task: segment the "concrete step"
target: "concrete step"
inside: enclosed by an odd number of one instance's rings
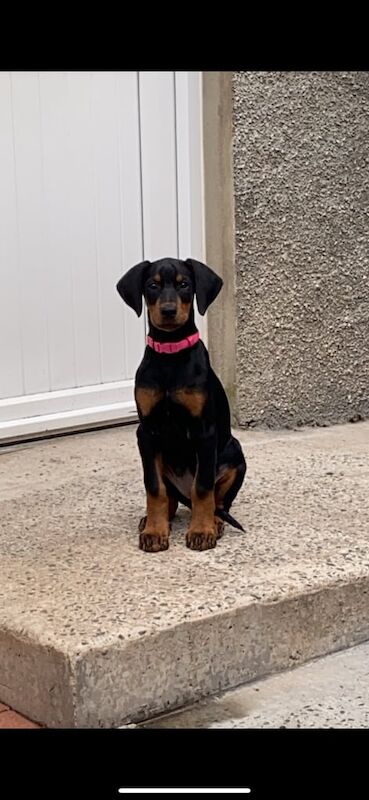
[[[131,727],[179,729],[177,728],[235,728],[239,729],[270,728],[369,728],[369,642],[339,652],[318,658],[300,666],[199,701],[194,705]]]
[[[140,721],[220,691],[369,639],[369,421],[352,425],[284,432],[237,432],[248,456],[249,476],[231,511],[246,528],[246,534],[229,528],[214,550],[198,553],[186,549],[184,536],[190,513],[182,508],[174,523],[168,552],[145,554],[137,546],[137,523],[144,510],[142,473],[133,426],[51,440],[0,451],[0,700],[33,720],[54,727],[109,727]]]

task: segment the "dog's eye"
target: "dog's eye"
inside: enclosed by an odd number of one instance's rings
[[[157,283],[153,282],[149,284],[148,288],[152,290],[155,289],[159,289],[160,287]]]
[[[178,288],[182,289],[187,288],[188,288],[189,285],[187,281],[181,281],[181,282],[178,286]]]

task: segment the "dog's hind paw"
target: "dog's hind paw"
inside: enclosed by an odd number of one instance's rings
[[[147,516],[145,516],[140,519],[138,527],[139,532],[143,532],[146,524],[147,518]]]
[[[215,517],[216,535],[217,540],[221,538],[223,536],[225,527],[225,523],[221,520],[219,518]]]

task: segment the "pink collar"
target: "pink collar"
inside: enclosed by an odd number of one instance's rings
[[[184,339],[177,342],[168,342],[162,343],[154,341],[148,334],[147,339],[147,343],[155,352],[168,354],[172,354],[177,353],[182,350],[193,346],[199,340],[200,336],[199,331],[189,336]]]

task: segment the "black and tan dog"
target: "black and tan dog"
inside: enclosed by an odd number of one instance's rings
[[[194,319],[193,299],[196,294],[198,311],[202,316],[217,296],[222,286],[222,280],[207,266],[192,259],[184,261],[167,258],[153,262],[145,261],[131,268],[118,282],[117,289],[124,301],[141,316],[144,296],[148,310],[149,334],[143,359],[136,373],[135,396],[140,423],[137,432],[138,444],[142,460],[147,498],[147,516],[140,521],[139,547],[148,552],[166,550],[169,545],[170,522],[174,517],[179,502],[192,509],[191,520],[186,537],[187,546],[194,550],[204,550],[215,547],[217,540],[223,532],[224,520],[242,530],[241,526],[228,512],[243,482],[246,471],[246,463],[240,444],[231,434],[229,404],[221,383],[210,366],[209,355],[199,336]]]

